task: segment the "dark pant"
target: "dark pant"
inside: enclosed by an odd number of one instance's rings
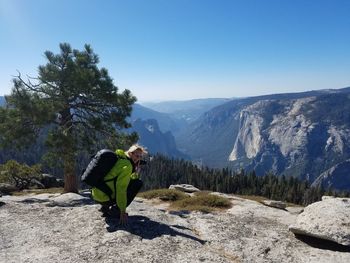
[[[132,201],[133,201],[137,194],[139,192],[143,185],[143,182],[139,179],[134,179],[130,180],[127,190],[127,206],[129,206]]]
[[[128,186],[127,191],[127,206],[129,206],[132,201],[133,201],[137,194],[139,192],[143,185],[143,182],[139,179],[131,179]],[[112,200],[105,202],[101,202],[101,205],[104,206],[110,206],[115,205],[116,200]]]

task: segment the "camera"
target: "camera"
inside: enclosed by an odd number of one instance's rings
[[[139,163],[139,165],[146,165],[147,163],[147,161],[145,160],[140,160]]]

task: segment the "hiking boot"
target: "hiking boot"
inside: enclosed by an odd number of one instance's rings
[[[120,209],[116,206],[112,206],[109,211],[110,216],[113,217],[118,217],[119,219],[120,215]]]
[[[110,212],[109,206],[102,205],[102,207],[98,210],[103,213],[102,214],[102,215],[100,216],[105,217],[109,216],[109,212]]]

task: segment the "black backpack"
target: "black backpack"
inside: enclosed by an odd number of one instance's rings
[[[95,187],[107,194],[111,200],[112,190],[107,186],[106,182],[112,180],[116,180],[116,178],[105,181],[104,178],[118,161],[118,157],[116,153],[108,149],[104,149],[97,152],[81,175],[81,181],[89,185],[90,186]]]

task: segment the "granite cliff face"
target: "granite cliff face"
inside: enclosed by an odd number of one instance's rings
[[[218,107],[207,113],[181,137],[178,140],[179,149],[205,164],[218,167],[230,166],[234,168],[244,168],[248,170],[254,169],[259,175],[271,171],[280,174],[290,175],[308,179],[311,183],[324,172],[350,158],[350,89],[328,91],[278,95],[256,97],[233,101]],[[333,177],[328,176],[328,186],[333,186],[339,189],[350,189],[350,180],[342,184],[333,182]],[[348,178],[346,170],[338,168],[337,178]],[[193,141],[192,148],[187,147],[189,140]],[[317,181],[322,184],[323,177]]]
[[[178,119],[172,118],[169,114],[161,112],[158,112],[149,108],[143,106],[139,104],[135,104],[133,105],[133,109],[130,119],[129,117],[130,122],[133,122],[139,119],[143,120],[147,120],[152,119],[157,121],[159,126],[160,131],[165,132],[171,131],[174,135],[175,134],[186,124],[183,123],[185,122]]]

